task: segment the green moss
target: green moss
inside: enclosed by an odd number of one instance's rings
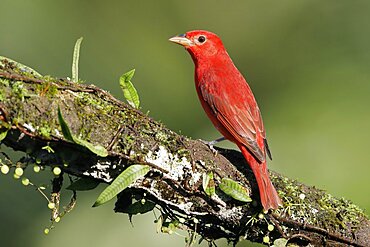
[[[87,128],[83,126],[80,130],[78,136],[85,140],[90,140],[91,135],[92,131],[92,128]]]
[[[277,213],[289,215],[292,220],[318,226],[333,231],[339,232],[348,228],[348,226],[355,228],[357,224],[359,224],[361,219],[366,218],[364,212],[359,208],[348,200],[336,198],[326,192],[313,187],[309,187],[301,184],[296,181],[286,178],[280,179],[272,173],[271,178],[276,186],[285,189],[279,190],[278,188],[278,193],[283,200],[284,206],[282,209],[277,210]]]
[[[4,89],[2,87],[0,90],[0,102],[4,101],[6,97],[6,94]]]
[[[322,211],[326,213],[326,221],[322,221],[327,225],[325,226],[338,227],[341,229],[346,229],[350,224],[353,228],[360,222],[360,218],[366,217],[363,211],[355,205],[349,201],[342,198],[340,199],[336,198],[329,194],[324,194],[323,192],[323,196],[317,201],[320,206]]]
[[[0,78],[0,82],[1,86],[6,87],[10,86],[9,85],[9,80]]]
[[[97,97],[95,97],[88,93],[82,92],[81,92],[77,95],[80,96],[75,98],[75,103],[80,106],[84,106],[86,107],[88,105],[93,106],[97,109],[101,111],[100,113],[103,114],[109,114],[114,108],[112,104],[109,104],[103,100]]]
[[[181,148],[177,150],[177,154],[181,157],[190,157],[190,151],[188,149],[184,148]]]
[[[162,143],[166,144],[168,140],[168,136],[164,133],[160,131],[158,131],[155,135],[156,140],[160,141],[158,142],[164,142]]]
[[[0,56],[0,64],[3,70],[7,70],[7,71],[19,74],[23,76],[29,77],[32,78],[38,78],[42,76],[38,73],[38,72],[31,68],[25,65],[6,57]]]
[[[39,134],[43,137],[47,139],[50,139],[51,131],[50,127],[48,126],[43,126],[39,128]]]
[[[12,124],[16,126],[19,124],[24,123],[24,120],[19,116],[15,117],[12,119]]]
[[[38,95],[45,95],[48,99],[52,99],[58,92],[58,90],[57,86],[53,83],[49,82],[45,82],[45,83],[35,85],[35,89]]]
[[[25,97],[29,95],[27,90],[24,86],[24,83],[21,81],[17,81],[12,84],[12,93],[17,96],[17,97],[21,99],[22,103],[23,102]]]

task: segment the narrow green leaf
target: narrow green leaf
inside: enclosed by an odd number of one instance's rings
[[[250,202],[253,200],[249,197],[249,193],[247,189],[242,186],[237,182],[231,179],[227,178],[223,178],[220,184],[219,183],[219,188],[226,194],[235,199],[239,201],[246,202]]]
[[[0,142],[5,139],[6,135],[7,137],[8,129],[3,129],[5,130],[1,130],[0,133]]]
[[[106,149],[102,146],[97,144],[93,144],[87,141],[74,136],[73,137],[74,142],[80,145],[85,147],[95,154],[101,157],[107,157],[108,155],[109,154],[107,149]]]
[[[203,173],[203,181],[202,185],[203,189],[208,196],[214,196],[215,194],[215,186],[213,178],[213,172],[209,172],[207,173]]]
[[[61,126],[62,132],[65,139],[72,142],[87,148],[88,149],[92,152],[99,156],[104,157],[108,156],[108,152],[103,146],[99,145],[95,145],[85,140],[79,138],[73,135],[70,130],[66,122],[63,118],[60,108],[59,106],[58,109],[58,117],[59,123]]]
[[[120,77],[120,86],[127,101],[131,106],[135,108],[139,108],[140,104],[140,101],[139,96],[136,89],[135,88],[132,83],[131,80],[134,75],[135,71],[135,69],[134,69],[127,72]]]
[[[83,36],[76,41],[74,48],[73,56],[72,69],[72,81],[74,82],[78,82],[79,78],[79,61],[80,49],[83,38]]]
[[[133,69],[125,73],[121,76],[120,80],[129,81],[131,81],[132,77],[133,78],[135,71],[135,69]]]
[[[95,188],[99,185],[99,182],[97,180],[90,178],[81,178],[79,179],[68,186],[66,189],[70,190],[79,191],[84,191],[91,190]]]
[[[38,77],[42,77],[42,75],[35,70],[25,65],[15,61],[9,58],[2,56],[0,56],[0,65],[4,66],[5,65],[4,61],[6,60],[15,64],[15,66],[21,70],[23,72],[30,73]]]
[[[60,107],[58,105],[58,117],[59,123],[61,127],[62,131],[62,133],[65,139],[69,141],[74,142],[74,140],[70,130],[62,115]]]
[[[101,193],[96,201],[93,206],[94,207],[100,206],[101,205],[107,202],[113,198],[119,193],[130,185],[138,179],[144,176],[149,172],[150,168],[148,165],[132,165],[126,169]]]

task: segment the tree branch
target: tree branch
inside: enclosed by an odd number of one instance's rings
[[[88,177],[100,182],[109,183],[131,164],[145,164],[150,166],[151,170],[145,177],[134,182],[130,187],[119,194],[115,212],[131,212],[126,208],[133,206],[132,201],[149,202],[161,209],[162,215],[162,226],[172,226],[194,230],[205,239],[211,241],[223,237],[236,244],[241,238],[270,245],[277,239],[282,242],[288,241],[303,246],[310,244],[317,246],[370,246],[370,221],[360,208],[346,200],[335,198],[323,191],[300,183],[273,172],[270,175],[284,203],[284,207],[274,211],[263,214],[259,201],[258,189],[253,175],[240,152],[218,148],[217,156],[203,143],[177,134],[139,111],[119,101],[103,90],[91,85],[73,83],[66,79],[57,79],[49,77],[41,77],[26,67],[3,59],[0,63],[0,133],[8,132],[2,143],[16,150],[25,152],[26,161],[24,167],[33,160],[48,166],[60,166],[63,172],[78,177]],[[58,107],[60,107],[63,117],[74,135],[93,144],[105,147],[108,152],[108,157],[99,157],[83,146],[68,141],[63,137],[57,114]],[[225,195],[217,186],[223,178],[230,178],[244,186],[254,201],[250,203],[242,203]],[[216,195],[211,197],[206,194],[202,187],[203,174],[213,170],[216,187]],[[45,146],[49,146],[55,153],[48,152]],[[139,206],[138,212],[145,212]]]

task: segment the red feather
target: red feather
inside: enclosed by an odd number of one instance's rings
[[[266,151],[270,155],[267,145],[266,136],[261,114],[254,96],[249,86],[243,76],[235,66],[225,49],[220,38],[216,35],[207,31],[199,30],[188,32],[184,35],[175,37],[169,40],[183,45],[191,55],[195,64],[195,82],[198,95],[201,103],[207,115],[215,126],[225,138],[235,143],[240,149],[243,155],[249,164],[255,176],[259,189],[262,205],[265,210],[278,208],[282,203],[275,189],[270,180],[266,164]]]

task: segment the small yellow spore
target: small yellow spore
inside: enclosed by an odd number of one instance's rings
[[[53,170],[53,172],[55,176],[59,176],[61,173],[61,169],[58,167],[54,167]]]
[[[2,165],[1,168],[2,169],[0,169],[3,174],[7,174],[8,173],[10,169],[8,165]]]
[[[36,173],[39,173],[41,169],[42,168],[38,165],[34,165],[33,167],[33,171]]]
[[[265,217],[263,213],[259,213],[258,216],[259,219],[264,219],[264,217]]]
[[[24,186],[28,186],[30,183],[29,179],[27,178],[22,178],[22,183]]]
[[[264,244],[265,243],[269,243],[270,241],[270,240],[269,236],[264,236],[263,239]]]
[[[19,178],[20,177],[22,176],[24,172],[23,168],[19,167],[18,166],[15,170],[14,174],[15,172],[15,176],[16,174]]]
[[[274,226],[270,224],[268,226],[268,231],[270,231],[270,232],[274,230]]]

